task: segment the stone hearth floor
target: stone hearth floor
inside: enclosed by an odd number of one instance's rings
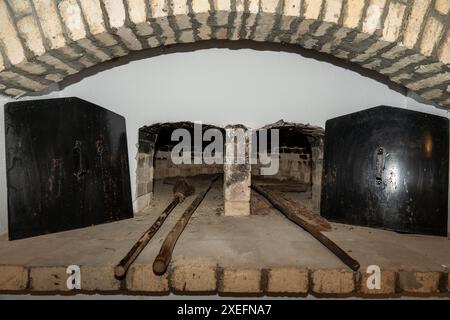
[[[175,209],[157,234],[135,262],[124,280],[119,281],[114,278],[113,269],[144,231],[149,227],[169,201],[171,194],[171,185],[158,185],[154,204],[131,219],[118,222],[21,240],[8,241],[6,235],[0,237],[0,293],[35,294],[62,293],[68,294],[85,293],[165,295],[171,292],[178,294],[209,294],[253,296],[273,295],[278,296],[304,296],[308,294],[340,296],[450,296],[450,280],[448,274],[450,263],[450,239],[443,237],[408,235],[374,229],[333,223],[333,231],[325,233],[361,263],[360,272],[353,272],[316,240],[274,210],[264,215],[254,215],[247,217],[226,217],[219,215],[223,211],[221,182],[217,182],[198,209],[177,243],[169,270],[164,276],[155,276],[152,271],[152,263],[165,236],[191,201],[193,196]],[[68,291],[66,284],[67,276],[66,270],[69,265],[78,265],[81,269],[81,290]],[[378,265],[381,269],[381,289],[368,290],[366,284],[368,265]]]

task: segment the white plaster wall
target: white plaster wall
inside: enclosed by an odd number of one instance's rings
[[[280,119],[324,126],[326,119],[383,104],[436,114],[447,117],[448,113],[442,110],[419,103],[390,89],[385,85],[346,69],[295,54],[266,51],[215,49],[194,52],[169,54],[132,62],[91,76],[52,95],[62,97],[75,96],[100,105],[126,117],[131,181],[134,195],[136,162],[134,158],[136,154],[137,135],[139,127],[157,122],[188,120],[198,120],[208,124],[223,125],[233,123],[241,123],[254,127],[274,122]],[[3,112],[0,112],[0,193],[0,232],[6,230],[6,195]],[[0,97],[0,106],[9,100]]]

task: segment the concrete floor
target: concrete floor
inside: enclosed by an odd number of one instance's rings
[[[223,267],[244,268],[268,268],[288,266],[310,269],[347,269],[344,264],[310,235],[275,210],[269,210],[264,214],[245,217],[225,217],[221,215],[223,211],[222,183],[218,181],[193,216],[177,243],[173,257],[173,261],[181,259],[207,259],[215,261]],[[74,264],[86,266],[112,266],[118,263],[144,231],[149,227],[170,200],[172,185],[158,184],[155,190],[155,200],[151,206],[131,219],[102,225],[15,241],[8,241],[6,235],[0,237],[0,265],[43,266],[65,266]],[[333,229],[327,235],[360,262],[362,271],[369,265],[377,265],[384,270],[437,271],[447,273],[450,266],[450,238],[400,234],[388,231],[332,223]],[[152,264],[166,235],[194,197],[191,197],[175,209],[153,239],[134,263],[138,264]],[[197,181],[197,190],[205,185],[205,181]]]

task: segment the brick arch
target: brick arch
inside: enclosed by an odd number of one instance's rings
[[[0,93],[15,96],[44,90],[52,84],[80,71],[108,60],[126,55],[131,51],[179,43],[186,43],[214,39],[238,40],[245,39],[267,42],[297,44],[305,48],[327,53],[337,57],[376,71],[415,92],[426,100],[444,108],[450,108],[450,0],[0,0]]]

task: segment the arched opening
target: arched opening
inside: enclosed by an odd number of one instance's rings
[[[195,187],[196,181],[204,179],[214,175],[223,173],[223,165],[221,162],[217,163],[205,163],[203,153],[206,147],[211,143],[203,139],[205,132],[215,131],[223,136],[223,128],[211,125],[185,121],[183,122],[159,123],[148,126],[140,127],[139,134],[138,153],[136,157],[137,161],[136,178],[136,211],[144,209],[150,204],[155,192],[159,189],[163,190],[158,194],[166,196],[171,193],[167,185],[173,185],[176,180],[181,179],[185,179]],[[180,151],[182,154],[176,155],[184,158],[177,159],[171,154],[176,151],[177,145],[180,149],[180,143],[186,143]],[[220,150],[214,150],[212,156],[221,158],[224,154],[218,154]],[[200,142],[200,147],[198,150],[196,143]],[[200,158],[195,159],[196,156]]]
[[[281,120],[273,124],[267,125],[257,131],[259,143],[261,137],[260,130],[267,130],[268,143],[266,150],[260,150],[258,142],[258,157],[261,157],[261,152],[267,152],[269,157],[271,152],[278,152],[278,170],[276,170],[270,175],[266,175],[262,174],[261,167],[265,167],[260,162],[252,167],[252,180],[256,183],[266,186],[281,193],[292,201],[296,202],[310,211],[315,213],[319,213],[320,207],[320,196],[323,159],[323,147],[324,129],[320,127],[295,123],[291,123]],[[257,212],[266,202],[257,193],[252,192],[252,211]],[[274,148],[271,133],[272,130],[278,130],[278,138],[276,142],[278,146]]]
[[[176,180],[184,179],[194,186],[201,185],[203,180],[217,174],[234,175],[230,183],[238,188],[240,195],[237,202],[227,197],[228,190],[235,188],[225,181],[221,192],[224,196],[223,201],[231,203],[226,215],[262,214],[266,203],[256,192],[250,192],[247,184],[234,181],[239,176],[246,175],[247,165],[228,166],[224,158],[229,155],[224,143],[238,144],[227,140],[226,131],[228,127],[224,128],[185,121],[186,122],[159,123],[139,128],[139,139],[136,175],[136,204],[135,211],[143,210],[151,203],[157,193],[157,197],[170,195],[169,186],[174,184]],[[281,120],[256,130],[245,128],[252,136],[251,141],[245,140],[245,148],[252,148],[253,159],[248,167],[251,175],[247,181],[254,182],[267,186],[284,194],[314,213],[319,213],[323,152],[324,129],[316,126],[285,122]],[[219,139],[221,147],[213,149],[212,154],[207,154],[207,146]],[[218,135],[213,139],[204,134],[209,130],[217,131]],[[207,155],[214,157],[215,162],[206,160]],[[180,141],[187,143],[184,148],[180,148]],[[249,192],[249,197],[240,197]],[[216,208],[217,213],[222,213],[220,208]],[[184,159],[175,159],[181,155]],[[200,150],[196,144],[200,143]],[[267,170],[268,165],[273,167]]]
[[[357,0],[350,3],[340,0],[249,0],[237,2],[229,1],[212,1],[156,0],[119,1],[109,0],[75,1],[67,0],[56,3],[52,1],[31,1],[20,6],[0,3],[0,20],[5,22],[0,37],[0,93],[11,96],[19,96],[35,92],[42,92],[67,77],[83,70],[126,55],[132,52],[153,48],[164,48],[173,44],[191,43],[209,40],[247,40],[269,43],[285,43],[328,54],[350,63],[354,63],[385,76],[395,83],[405,87],[438,106],[446,108],[450,104],[449,91],[450,34],[448,24],[449,8],[445,1],[425,1],[394,2],[382,0]]]

